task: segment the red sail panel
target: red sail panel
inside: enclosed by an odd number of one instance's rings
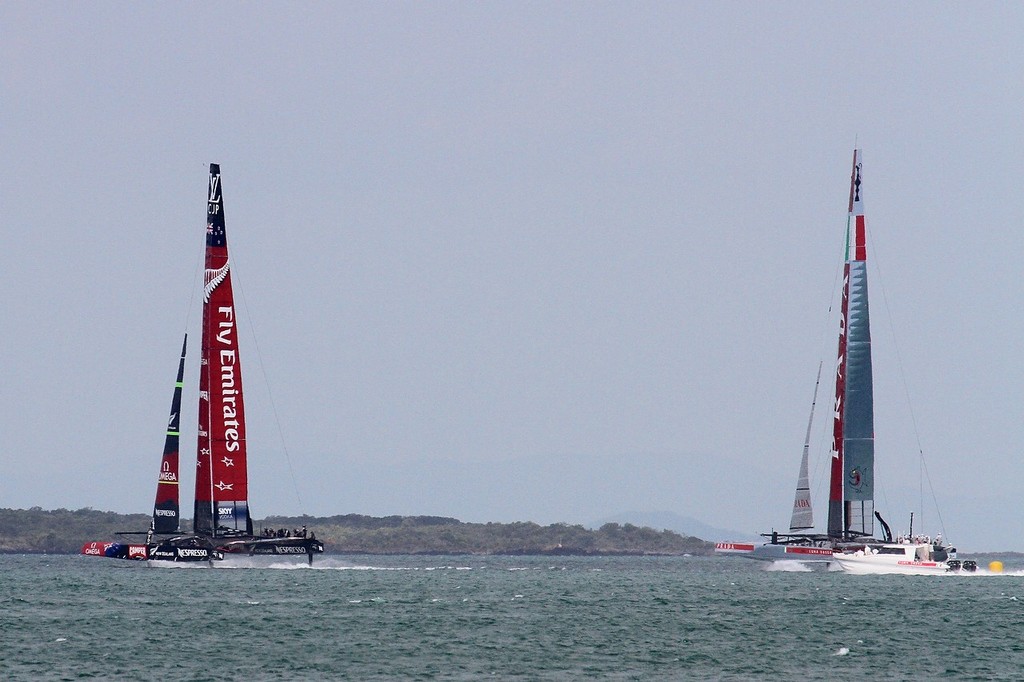
[[[187,340],[187,334],[183,342],[165,440],[165,444],[158,479],[156,496],[153,513],[152,528],[155,533],[175,533],[179,527],[179,505],[180,499],[179,476],[179,452],[180,410]]]
[[[851,260],[860,261],[867,261],[865,216],[861,214],[855,216],[855,222],[853,240],[853,256]]]
[[[828,534],[833,537],[840,537],[844,531],[843,510],[843,463],[844,421],[843,423],[847,350],[848,306],[850,271],[849,262],[844,267],[844,277],[835,387],[832,458],[831,462],[828,525]]]
[[[210,174],[204,296],[200,395],[199,440],[197,456],[196,503],[196,531],[215,535],[244,533],[251,534],[252,526],[247,503],[247,477],[244,410],[237,327],[226,236],[219,166],[211,163]]]

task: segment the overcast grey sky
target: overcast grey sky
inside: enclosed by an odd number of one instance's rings
[[[875,365],[878,508],[901,530],[911,509],[921,514],[918,437],[948,536],[968,550],[1023,549],[1020,248],[1024,5],[1008,3],[256,3],[0,3],[0,185],[3,380],[0,384],[0,506],[150,510],[181,333],[191,326],[190,360],[198,359],[197,307],[190,308],[204,236],[208,162],[222,163],[225,210],[240,306],[256,333],[241,340],[248,399],[251,505],[255,513],[439,514],[471,521],[590,522],[625,510],[670,511],[749,533],[787,524],[816,367],[825,359],[822,395],[828,405],[837,325],[829,310],[842,253],[850,162],[855,141],[864,149]],[[812,467],[819,516],[823,515],[827,415],[821,410]],[[195,390],[184,416],[183,462],[194,458]]]

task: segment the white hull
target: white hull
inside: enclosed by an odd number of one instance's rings
[[[889,543],[852,552],[837,552],[834,556],[834,562],[845,572],[861,575],[877,574],[916,575],[941,575],[963,571],[972,572],[977,568],[973,561],[960,562],[956,559],[955,548],[945,547],[937,542],[935,544],[923,543]]]
[[[877,574],[932,575],[950,573],[949,568],[945,562],[924,562],[909,560],[892,561],[874,556],[860,557],[849,555],[837,554],[834,558],[835,563],[845,572],[858,575]]]

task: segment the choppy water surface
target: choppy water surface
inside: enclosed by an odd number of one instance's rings
[[[1024,672],[1024,573],[965,576],[852,576],[822,571],[766,570],[766,565],[735,558],[325,557],[312,570],[301,563],[266,563],[234,568],[150,567],[129,562],[77,556],[0,556],[0,678],[7,680],[106,678],[201,680],[357,679],[436,679],[440,680],[609,678],[614,679],[897,679],[1020,679]]]

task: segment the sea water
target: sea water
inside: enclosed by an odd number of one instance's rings
[[[555,680],[593,678],[621,680],[746,679],[1024,679],[1024,572],[1011,566],[1003,575],[863,576],[758,563],[734,557],[613,558],[535,557],[319,557],[311,569],[304,561],[242,560],[233,567],[158,566],[95,557],[0,555],[0,680],[144,679],[203,680]]]

